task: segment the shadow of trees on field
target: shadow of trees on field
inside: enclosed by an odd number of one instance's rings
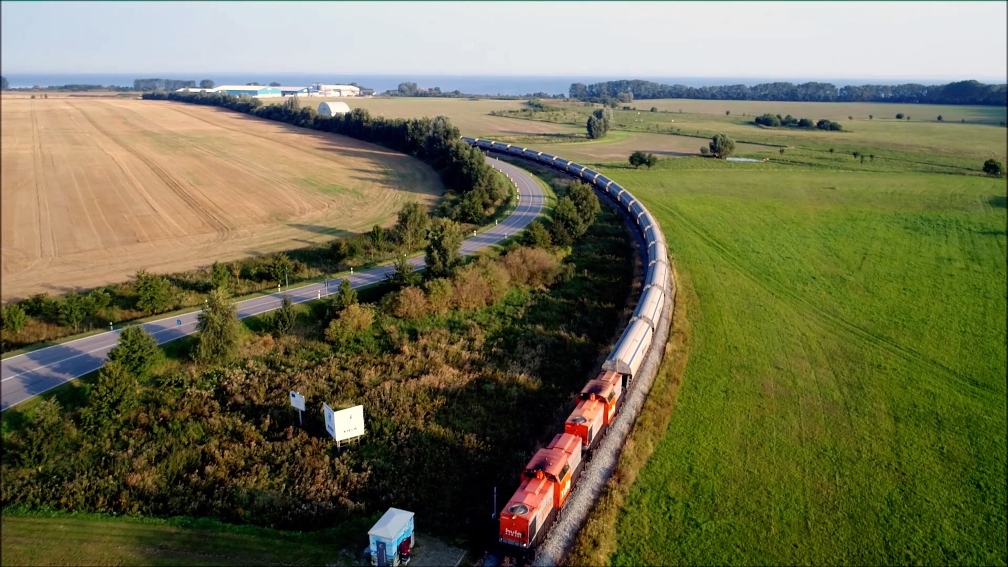
[[[988,202],[992,207],[999,208],[1008,208],[1008,196],[1004,195],[996,195],[989,198]]]

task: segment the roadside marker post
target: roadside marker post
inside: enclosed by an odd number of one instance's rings
[[[299,414],[299,426],[303,426],[302,413],[305,409],[305,400],[303,395],[299,393],[294,391],[290,391],[290,402],[293,407],[298,410]]]

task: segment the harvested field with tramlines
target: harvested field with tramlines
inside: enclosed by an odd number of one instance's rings
[[[436,172],[413,158],[348,138],[300,129],[220,109],[163,102],[99,98],[5,99],[2,108],[2,253],[3,301],[37,292],[61,292],[126,280],[140,268],[155,272],[179,271],[256,254],[293,248],[351,232],[365,231],[375,224],[390,225],[401,206],[410,199],[432,206],[444,189]]]

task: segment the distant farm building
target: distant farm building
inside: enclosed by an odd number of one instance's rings
[[[335,85],[319,83],[313,83],[309,89],[311,96],[336,97],[353,97],[360,96],[360,88],[352,85]]]
[[[277,88],[281,91],[281,96],[308,96],[309,92],[309,87],[286,87],[282,86]]]
[[[230,95],[239,96],[245,95],[260,98],[270,98],[282,96],[280,88],[274,87],[250,85],[236,86],[225,85],[214,88],[214,92],[222,92]]]
[[[351,110],[346,103],[337,101],[332,101],[330,102],[324,102],[319,105],[318,110],[318,114],[321,116],[333,116],[347,113]]]
[[[306,96],[323,97],[354,97],[361,96],[361,89],[353,85],[345,85],[314,83],[310,87],[290,86],[277,86],[273,87],[254,85],[224,85],[209,89],[203,89],[194,87],[179,89],[175,92],[204,92],[208,94],[221,93],[237,96],[244,95],[259,98],[269,98],[293,96],[302,97]]]

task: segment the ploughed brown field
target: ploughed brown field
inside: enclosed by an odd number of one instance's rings
[[[289,249],[394,222],[395,213],[410,199],[432,206],[444,189],[435,171],[413,158],[345,137],[296,128],[221,109],[176,103],[112,98],[69,98],[32,99],[3,97],[2,114],[2,256],[0,260],[4,301],[43,291],[57,293],[125,281],[139,269],[162,273],[179,271],[261,253]]]

